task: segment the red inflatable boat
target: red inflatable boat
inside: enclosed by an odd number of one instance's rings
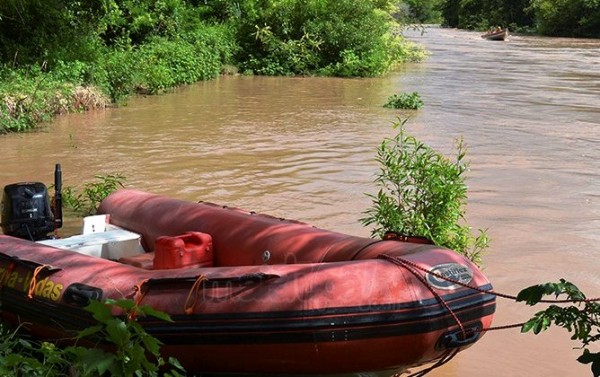
[[[487,292],[493,288],[476,266],[455,252],[428,244],[357,237],[316,228],[306,224],[207,203],[193,203],[132,190],[119,190],[101,202],[98,212],[105,215],[89,221],[85,234],[64,239],[35,242],[6,235],[0,236],[1,315],[7,320],[29,323],[34,336],[56,339],[72,336],[74,332],[90,324],[90,315],[82,309],[91,299],[128,298],[170,314],[174,323],[148,318],[138,319],[144,328],[163,342],[163,356],[175,356],[189,372],[275,374],[330,374],[375,371],[396,371],[441,360],[475,343],[490,325],[495,309],[495,296]]]

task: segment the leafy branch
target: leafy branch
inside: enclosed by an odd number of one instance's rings
[[[136,375],[159,376],[159,369],[167,364],[160,355],[161,342],[146,332],[132,316],[152,316],[162,320],[172,322],[168,314],[157,311],[149,306],[138,306],[131,300],[116,300],[108,299],[104,302],[93,301],[85,308],[98,321],[97,325],[88,328],[78,333],[78,338],[98,338],[116,346],[116,350],[110,353],[98,348],[74,347],[68,347],[65,351],[74,355],[80,362],[79,367],[84,375],[104,375],[107,371],[112,376],[132,376]],[[176,368],[168,375],[175,376],[180,376],[183,369],[177,360],[170,359],[169,363]],[[123,318],[113,315],[112,308],[119,308],[126,314]]]
[[[96,175],[97,182],[89,182],[85,183],[82,191],[78,193],[76,188],[70,186],[64,187],[62,198],[65,205],[73,209],[74,211],[85,215],[94,214],[100,202],[111,193],[119,188],[123,188],[126,179],[123,175],[117,174],[109,174],[107,175]]]
[[[600,377],[600,352],[593,353],[589,349],[589,345],[600,340],[600,304],[595,300],[588,299],[579,289],[576,285],[561,278],[560,282],[535,285],[521,290],[517,297],[517,301],[522,301],[531,306],[544,302],[544,296],[567,297],[564,301],[572,302],[572,305],[563,307],[556,305],[550,305],[547,309],[538,312],[522,326],[521,332],[527,332],[531,331],[535,334],[545,331],[552,325],[562,327],[572,334],[570,339],[580,341],[583,354],[577,360],[584,364],[591,364],[591,369],[594,377]]]
[[[66,376],[81,377],[96,377],[109,375],[118,377],[147,376],[183,377],[187,373],[177,359],[170,358],[165,362],[160,353],[161,342],[145,331],[135,318],[139,317],[150,316],[167,321],[172,321],[168,314],[158,311],[147,305],[138,306],[131,300],[116,300],[108,299],[103,302],[92,300],[86,309],[98,323],[77,333],[77,340],[85,339],[95,344],[103,344],[107,349],[85,347],[76,345],[63,348],[47,341],[39,342],[30,340],[19,334],[19,328],[11,330],[4,323],[0,323],[0,375],[8,377],[33,376],[60,377]],[[113,311],[122,313],[114,316]]]

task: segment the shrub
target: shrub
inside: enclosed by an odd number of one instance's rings
[[[424,104],[417,92],[407,93],[395,94],[389,97],[387,103],[383,106],[387,108],[402,109],[420,109]]]
[[[0,324],[0,374],[7,377],[32,376],[44,376],[48,377],[71,376],[92,377],[109,375],[121,377],[140,376],[168,376],[177,377],[185,375],[185,370],[176,359],[163,360],[160,353],[161,342],[145,331],[135,319],[136,316],[152,316],[165,321],[172,321],[167,314],[155,310],[148,306],[138,306],[131,300],[115,300],[109,299],[104,302],[92,300],[85,309],[94,317],[98,324],[78,332],[77,339],[86,339],[93,344],[101,343],[112,348],[112,353],[99,348],[89,348],[80,346],[58,347],[51,342],[30,340],[9,329],[5,324]],[[114,309],[124,314],[120,316],[112,314]],[[163,371],[168,366],[170,370]]]
[[[210,49],[204,41],[199,40],[194,45],[182,40],[174,41],[158,40],[141,47],[136,53],[137,67],[140,72],[139,76],[138,91],[141,87],[143,92],[154,94],[172,87],[213,78],[219,74],[220,68],[220,61],[218,53]]]
[[[120,49],[116,49],[107,54],[96,63],[96,68],[91,79],[106,91],[113,102],[118,103],[122,101],[135,92],[137,81],[137,71],[136,62],[133,54],[129,51]]]
[[[371,235],[381,237],[388,231],[406,235],[427,237],[437,245],[452,249],[464,255],[476,263],[481,263],[481,253],[488,245],[487,233],[481,229],[476,237],[468,225],[464,224],[467,195],[467,188],[464,175],[468,169],[468,162],[465,161],[466,149],[462,139],[457,141],[456,159],[452,161],[414,137],[407,134],[405,128],[406,120],[393,123],[399,131],[395,137],[385,139],[378,148],[376,159],[381,168],[374,181],[379,188],[378,194],[366,194],[372,199],[372,207],[365,212],[366,216],[359,220],[365,225],[374,225]]]
[[[47,72],[45,63],[40,66],[36,65],[16,70],[10,70],[5,68],[0,71],[0,133],[15,131],[22,131],[33,128],[40,122],[49,121],[53,115],[69,111],[74,111],[77,107],[77,100],[74,96],[78,86],[70,80],[76,81],[75,76],[81,75],[83,68],[76,63],[65,65],[55,72]]]
[[[535,19],[538,32],[548,35],[572,37],[600,37],[600,5],[597,1],[577,0],[532,0],[530,5],[531,9],[535,15]]]
[[[392,35],[393,22],[389,12],[391,2],[387,1],[340,0],[310,1],[287,0],[274,2],[245,2],[241,6],[240,12],[243,16],[235,20],[237,27],[241,50],[238,56],[243,70],[250,70],[262,74],[304,74],[311,73],[342,76],[374,76],[385,72],[394,67],[395,62],[403,60],[402,54],[405,50],[401,46],[402,37]]]
[[[109,174],[107,175],[96,175],[97,182],[89,182],[85,183],[82,191],[78,193],[76,188],[69,186],[63,188],[62,198],[64,205],[72,209],[76,212],[85,215],[96,214],[96,210],[101,201],[114,191],[124,186],[125,177],[119,174]]]

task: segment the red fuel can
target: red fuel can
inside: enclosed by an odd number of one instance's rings
[[[154,269],[172,269],[186,267],[211,267],[213,264],[212,237],[208,234],[200,232],[189,232],[176,236],[162,236],[157,238],[155,242],[154,254]]]

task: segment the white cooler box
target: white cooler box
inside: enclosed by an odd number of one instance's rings
[[[139,234],[131,232],[108,223],[106,215],[97,215],[84,218],[83,234],[60,239],[55,239],[39,241],[39,243],[63,249],[71,250],[91,256],[101,257],[106,259],[117,260],[122,257],[130,257],[144,253],[144,249],[141,245],[141,238]]]

